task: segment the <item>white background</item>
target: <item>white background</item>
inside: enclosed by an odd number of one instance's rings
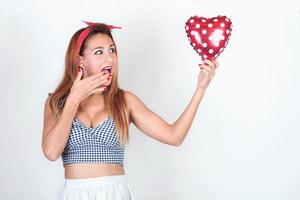
[[[1,2],[0,11],[1,29],[0,33],[1,113],[0,117],[1,129],[0,199],[8,200],[27,199],[37,199],[50,200],[55,199],[64,182],[64,173],[61,158],[54,162],[48,161],[42,153],[41,143],[44,103],[48,93],[53,91],[62,77],[65,52],[69,41],[74,32],[86,25],[81,20],[101,22],[124,27],[112,31],[119,51],[120,88],[134,92],[151,109],[170,123],[174,122],[184,110],[196,89],[200,58],[190,45],[185,33],[184,24],[189,17],[195,15],[209,17],[225,15],[233,21],[233,31],[228,45],[218,59],[220,65],[200,104],[198,111],[191,128],[183,144],[178,148],[160,143],[139,131],[133,124],[130,128],[131,140],[125,155],[125,171],[137,200],[152,200],[156,199],[173,200],[199,199],[208,200],[293,200],[300,199],[299,189],[300,185],[299,157],[300,143],[299,118],[300,110],[299,106],[300,64],[299,60],[300,30],[300,2],[295,0],[275,1],[190,1],[90,1],[40,1],[30,0],[24,1],[10,0]]]

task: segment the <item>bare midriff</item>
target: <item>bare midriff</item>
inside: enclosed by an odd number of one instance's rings
[[[100,163],[102,164],[96,163],[77,163],[75,164],[71,164],[65,165],[65,178],[68,179],[75,179],[88,178],[92,178],[106,176],[121,175],[125,174],[123,166],[118,164],[112,164]]]

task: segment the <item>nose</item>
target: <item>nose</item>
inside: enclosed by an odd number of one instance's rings
[[[112,57],[110,55],[107,60],[108,62],[112,62]]]
[[[113,59],[111,54],[109,53],[106,54],[106,59],[108,62],[112,62]]]

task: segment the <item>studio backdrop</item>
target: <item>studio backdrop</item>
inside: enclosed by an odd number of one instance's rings
[[[137,200],[300,200],[300,162],[298,157],[300,149],[299,107],[300,63],[299,59],[300,33],[300,0],[268,1],[257,0],[245,1],[188,0],[176,1],[115,1],[82,1],[31,1],[1,1],[0,14],[1,27],[0,36],[1,77],[0,82],[1,91],[0,108],[1,140],[0,151],[1,155],[0,174],[1,180],[0,199],[7,200],[29,199],[36,200],[52,200],[56,198],[60,189],[64,182],[64,171],[61,159],[50,161],[43,156],[41,145],[43,124],[44,104],[49,92],[53,92],[63,75],[65,53],[72,34],[77,30],[85,26],[82,20],[107,23],[122,26],[121,30],[113,30],[113,35],[118,49],[119,59],[119,79],[120,87],[135,94],[153,111],[170,123],[174,122],[184,110],[196,89],[201,59],[190,44],[185,31],[185,21],[194,15],[208,17],[225,15],[232,20],[232,35],[226,48],[218,58],[220,65],[201,102],[191,128],[182,145],[178,147],[163,144],[144,134],[132,124],[130,128],[130,141],[125,152],[125,166],[126,175]]]

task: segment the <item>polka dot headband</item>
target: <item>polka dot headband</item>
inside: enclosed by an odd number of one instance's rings
[[[80,34],[77,41],[77,46],[76,51],[77,49],[77,53],[79,56],[80,49],[82,45],[82,44],[85,39],[89,34],[91,30],[92,26],[99,24],[103,24],[107,26],[110,30],[113,29],[121,29],[121,27],[110,25],[102,23],[95,23],[91,22],[83,21],[85,23],[89,26],[85,28]]]

